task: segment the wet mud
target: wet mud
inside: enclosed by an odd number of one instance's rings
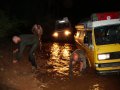
[[[12,48],[11,46],[7,47],[6,46],[1,44],[0,47],[0,90],[120,90],[120,75],[104,75],[106,76],[97,75],[94,70],[90,68],[85,72],[81,74],[78,72],[78,68],[76,66],[74,70],[74,75],[72,80],[70,80],[68,76],[69,72],[69,59],[71,54],[76,48],[75,44],[63,43],[58,43],[52,42],[50,43],[43,43],[41,52],[38,50],[35,55],[37,64],[38,64],[38,70],[34,71],[32,71],[31,65],[29,61],[28,60],[28,54],[29,48],[26,49],[23,55],[24,55],[21,61],[16,64],[13,64],[12,61],[13,58],[11,52],[12,54]]]

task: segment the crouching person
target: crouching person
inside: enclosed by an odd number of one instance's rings
[[[84,51],[79,49],[77,49],[71,54],[70,58],[69,69],[69,74],[70,80],[72,78],[73,74],[73,65],[75,65],[78,61],[79,65],[79,69],[80,75],[86,68],[86,56]]]
[[[32,65],[32,69],[35,69],[33,70],[37,69],[37,65],[35,61],[35,55],[34,54],[39,42],[38,37],[32,34],[22,34],[24,35],[14,36],[13,36],[12,40],[14,43],[15,44],[18,46],[13,52],[14,56],[15,54],[15,60],[14,58],[13,63],[17,63],[21,58],[24,50],[26,46],[30,46],[29,57],[29,61],[30,61]]]

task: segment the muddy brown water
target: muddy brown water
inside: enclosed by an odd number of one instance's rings
[[[75,67],[74,72],[74,76],[72,80],[71,81],[68,77],[69,63],[69,59],[71,54],[76,48],[75,44],[50,42],[52,43],[43,43],[42,47],[42,51],[38,53],[36,53],[36,61],[39,67],[39,70],[31,73],[31,65],[28,61],[28,49],[25,50],[23,60],[21,60],[18,64],[14,65],[11,62],[12,57],[11,56],[10,48],[6,48],[6,46],[4,45],[0,47],[0,90],[120,90],[120,75],[111,75],[101,76],[96,74],[94,70],[90,69],[87,70],[87,72],[81,75],[79,75],[78,69],[79,68]]]
[[[76,67],[73,72],[74,74],[73,79],[71,80],[69,80],[68,75],[69,65],[69,61],[71,53],[76,49],[76,48],[75,44],[61,43],[48,43],[43,45],[44,50],[43,52],[47,54],[46,56],[42,56],[45,57],[43,58],[47,57],[46,66],[47,67],[46,70],[48,71],[46,71],[48,75],[46,76],[47,78],[45,82],[47,81],[50,82],[49,87],[50,88],[45,88],[45,90],[120,90],[120,75],[111,75],[101,76],[96,74],[94,70],[90,69],[87,70],[87,72],[81,75],[79,75],[78,68]],[[48,55],[48,57],[47,56]]]
[[[47,60],[47,65],[54,67],[51,69],[46,70],[49,72],[55,72],[55,76],[63,77],[68,76],[69,66],[69,61],[71,53],[73,50],[74,49],[72,45],[68,44],[65,44],[53,43],[50,48],[50,57],[48,61]]]

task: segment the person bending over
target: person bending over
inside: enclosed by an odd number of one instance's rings
[[[15,44],[18,46],[13,52],[15,56],[15,60],[14,58],[13,63],[17,63],[21,58],[24,50],[26,47],[26,46],[30,46],[29,57],[29,61],[31,62],[32,66],[32,68],[37,69],[37,65],[35,61],[35,55],[34,54],[39,42],[38,37],[32,34],[24,34],[17,36],[13,36],[12,40],[14,43]]]
[[[79,69],[80,73],[85,69],[86,69],[86,56],[84,51],[79,49],[77,49],[71,54],[70,58],[69,69],[69,74],[71,79],[73,73],[72,68],[73,70],[73,65],[75,65],[78,61],[79,65]]]

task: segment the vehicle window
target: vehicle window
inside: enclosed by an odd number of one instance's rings
[[[97,27],[93,30],[95,30],[94,34],[95,32],[95,40],[97,45],[101,45],[108,44],[120,43],[120,24],[118,25],[111,25],[107,26]]]
[[[55,23],[55,30],[59,30],[57,31],[65,29],[66,28],[71,28],[71,25],[69,20],[67,18],[67,21],[64,17],[62,20],[57,20]]]

